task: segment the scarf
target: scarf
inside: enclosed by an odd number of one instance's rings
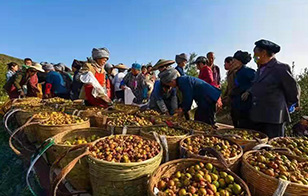
[[[224,104],[230,104],[230,97],[233,89],[235,85],[235,79],[237,71],[243,66],[242,64],[238,64],[238,65],[233,64],[231,68],[227,73],[227,87],[225,92],[223,96],[223,100]]]

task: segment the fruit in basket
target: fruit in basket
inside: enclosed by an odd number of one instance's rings
[[[50,112],[55,110],[54,108],[47,106],[43,105],[32,107],[34,106],[25,105],[20,108],[27,112],[34,112],[32,113],[39,112]]]
[[[71,146],[72,145],[77,145],[81,144],[90,143],[100,138],[101,137],[94,135],[92,135],[87,137],[81,136],[76,136],[72,138],[68,139],[63,142],[63,144]]]
[[[212,136],[196,135],[184,139],[182,146],[188,151],[194,154],[199,154],[200,150],[202,150],[202,148],[211,147],[222,154],[224,158],[231,158],[236,156],[240,154],[241,150],[239,146],[231,143],[227,140]],[[206,152],[205,153],[206,156],[212,156],[210,153]]]
[[[41,123],[44,125],[57,125],[72,124],[81,123],[85,121],[81,118],[77,116],[70,115],[62,112],[41,112],[37,114],[36,113],[36,118],[45,118],[46,120]]]
[[[152,127],[146,130],[148,132],[156,132],[160,135],[173,136],[182,136],[187,134],[188,132],[186,130],[175,128],[170,127],[166,126],[161,126],[163,127]]]
[[[28,106],[28,107],[32,106],[33,107],[41,105],[41,100],[40,98],[32,97],[27,97],[29,98],[18,99],[14,102],[12,104],[13,107],[24,107]]]
[[[139,111],[138,110],[137,115],[146,116],[157,116],[162,115],[160,113],[154,110],[144,110],[146,111],[141,111],[143,112]]]
[[[145,119],[146,118],[140,117],[139,117],[135,115],[123,114],[125,115],[121,115],[115,118],[109,119],[107,123],[108,125],[113,126],[119,126],[121,127],[126,125],[127,126],[149,126],[153,125],[150,121]]]
[[[123,163],[138,162],[144,161],[152,158],[159,154],[160,150],[161,150],[159,145],[156,141],[152,140],[144,139],[142,137],[134,135],[111,135],[113,136],[106,137],[98,141],[94,146],[90,147],[90,150],[95,158],[101,159],[112,162],[119,162]],[[162,187],[165,184],[161,184]]]
[[[180,127],[188,130],[192,130],[200,132],[205,132],[203,133],[208,134],[213,130],[212,126],[211,126],[207,124],[195,121],[189,120],[187,121],[183,121],[179,122],[179,125]]]
[[[45,99],[42,101],[48,104],[66,104],[70,103],[72,104],[74,103],[70,100],[65,99],[57,97],[52,98],[46,99]]]
[[[254,168],[263,173],[272,177],[279,178],[293,182],[301,184],[308,184],[308,162],[299,162],[295,159],[289,158],[286,156],[280,153],[275,151],[270,151],[262,150],[254,153],[252,156],[248,157],[247,161],[250,165],[254,166]]]
[[[115,104],[113,108],[116,110],[126,112],[132,112],[136,111],[136,113],[139,109],[139,107],[134,105],[117,104],[116,104]]]
[[[212,165],[213,166],[209,169],[205,166],[209,164],[198,163],[182,170],[176,171],[169,177],[162,177],[157,185],[158,190],[164,195],[171,196],[203,196],[212,195],[219,196],[240,195],[244,195],[245,193],[243,189],[239,184],[235,182],[233,176],[227,174],[227,178],[233,179],[232,181],[225,182],[224,172],[221,176],[219,169]],[[217,177],[217,181],[213,181],[209,176],[213,176],[213,175]],[[193,173],[191,171],[197,169],[195,168],[199,169]],[[225,183],[222,187],[220,182],[223,182]],[[182,177],[178,177],[180,172],[181,176]],[[212,171],[216,171],[215,173]]]
[[[255,138],[262,139],[261,134],[257,132],[253,132],[248,130],[243,130],[237,129],[235,130],[226,130],[228,131],[221,130],[224,132],[219,132],[221,135],[226,136],[230,136],[234,139],[248,140],[255,140]]]
[[[279,147],[286,148],[290,149],[294,155],[299,156],[303,158],[308,159],[308,138],[306,137],[291,138],[289,137],[283,137],[275,139],[269,143],[275,147]]]

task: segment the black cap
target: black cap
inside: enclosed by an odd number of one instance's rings
[[[255,43],[256,47],[263,49],[267,51],[269,51],[275,54],[279,52],[280,50],[280,46],[268,40],[260,39],[262,40],[260,40],[256,42]]]
[[[247,52],[245,52],[240,50],[238,51],[234,54],[233,58],[238,60],[244,64],[246,64],[250,62],[252,58],[251,59],[251,54],[250,54]]]
[[[203,64],[207,64],[208,63],[208,59],[207,58],[203,56],[199,56],[193,63],[194,64],[198,64],[196,63],[202,62]]]

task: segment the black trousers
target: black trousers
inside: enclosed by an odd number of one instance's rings
[[[242,128],[251,129],[253,128],[253,124],[250,119],[249,116],[249,112],[241,111],[237,109],[233,108],[231,108],[231,115],[233,124],[235,128]]]
[[[196,110],[194,120],[204,122],[210,125],[214,125],[215,123],[215,118],[216,104],[214,103],[212,104],[211,104],[206,108],[202,108],[198,107]]]
[[[285,134],[285,129],[284,131],[285,123],[279,124],[261,123],[255,123],[253,129],[257,131],[259,131],[266,134],[269,138],[279,137],[283,137]]]
[[[124,90],[119,90],[121,91],[115,91],[115,95],[117,99],[122,99],[124,103]]]

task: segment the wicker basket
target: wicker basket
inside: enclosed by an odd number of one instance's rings
[[[131,105],[125,104],[127,105],[120,103],[116,103],[115,105],[111,107],[114,110],[122,112],[129,114],[133,114],[137,113],[140,109],[140,107],[136,105]]]
[[[181,170],[196,164],[200,162],[207,163],[208,163],[206,160],[191,158],[188,159],[180,159],[171,161],[164,164],[159,167],[152,175],[149,181],[148,186],[148,195],[151,196],[158,196],[154,194],[154,188],[157,188],[158,182],[159,182],[161,178],[167,177],[167,178],[171,177],[174,172]],[[245,192],[245,196],[249,196],[251,195],[247,185],[245,183],[242,179],[235,174],[229,170],[223,167],[219,164],[213,163],[213,165],[222,171],[226,171],[229,174],[233,176],[236,183],[243,187]]]
[[[79,129],[67,131],[58,134],[53,137],[55,143],[47,152],[48,159],[53,162],[61,155],[73,147],[65,144],[64,145],[64,141],[71,138],[75,136],[81,136],[86,137],[90,136],[95,135],[99,137],[104,137],[110,135],[109,132],[101,128],[86,128],[84,129]],[[88,164],[85,157],[78,162],[72,170],[67,176],[67,179],[76,190],[91,190],[88,168]],[[59,163],[60,168],[63,168],[69,163],[76,157],[84,152],[80,149],[69,154],[62,159]]]
[[[290,149],[286,147],[282,147],[290,150],[289,152],[290,152],[289,154],[296,157],[297,160],[302,161],[308,161],[308,159],[302,156],[299,156],[292,152],[291,149]],[[285,137],[277,137],[270,139],[271,140],[267,143],[271,145],[272,145],[273,142],[279,140],[281,138],[287,138]],[[292,139],[295,137],[286,137]],[[274,145],[273,147],[275,147]]]
[[[87,156],[87,160],[89,165],[89,171],[91,184],[92,188],[93,196],[145,196],[147,193],[147,182],[150,176],[159,166],[161,162],[163,153],[162,146],[160,153],[154,157],[145,161],[141,162],[127,163],[115,163],[102,160],[93,157],[89,149],[90,146],[88,146],[83,154],[82,154],[77,157],[63,169],[61,173],[57,176],[53,182],[52,189],[52,195],[56,195],[57,188],[62,179],[67,175],[74,166],[82,157]],[[97,140],[90,145],[96,145],[94,144],[100,140]]]
[[[246,152],[243,156],[242,162],[241,173],[242,177],[248,185],[253,196],[272,196],[273,194],[276,190],[279,184],[279,180],[273,177],[271,177],[265,174],[260,171],[258,171],[251,165],[246,160],[256,152],[254,149],[254,151],[250,151]],[[295,183],[291,182],[288,186],[286,190],[284,195],[291,196],[307,196],[308,194],[308,185],[302,185]]]
[[[224,129],[216,130],[216,134],[220,135],[223,137],[227,138],[232,141],[238,144],[242,147],[244,152],[251,150],[253,147],[259,144],[264,144],[268,142],[268,138],[267,135],[261,132],[256,131],[252,130],[242,129],[237,128],[233,129]],[[258,139],[248,140],[244,140],[240,138],[235,138],[231,135],[227,134],[231,131],[235,131],[237,130],[242,131],[240,130],[245,130],[249,132],[255,133],[259,133],[260,137],[261,135],[260,139],[256,138]]]
[[[36,126],[37,130],[37,139],[39,143],[41,143],[45,141],[47,139],[54,136],[59,133],[76,129],[90,128],[90,124],[89,120],[86,120],[80,123],[71,124],[59,125],[49,125],[39,124]]]
[[[212,126],[200,121],[187,120],[189,121],[187,122],[199,123],[207,127],[206,128],[206,129],[201,131],[199,130],[193,129],[189,129],[183,126],[182,125],[180,121],[178,124],[178,126],[183,129],[190,130],[188,131],[193,131],[195,135],[196,134],[205,134],[210,135],[214,134],[214,128]],[[186,121],[181,121],[184,122]]]
[[[184,138],[180,141],[180,150],[183,156],[189,158],[197,158],[202,159],[208,162],[210,162],[217,165],[220,165],[221,163],[217,158],[213,157],[204,156],[197,154],[192,153],[186,150],[187,149],[183,147],[184,140],[189,137],[194,137],[197,135],[191,135],[193,136],[188,136]],[[230,140],[222,137],[220,136],[213,136],[222,139],[227,140],[231,143],[229,144],[236,144],[239,148],[241,151],[239,155],[226,159],[225,160],[231,170],[236,173],[238,172],[240,168],[241,158],[243,154],[243,150],[241,147],[241,146]],[[206,136],[213,137],[209,135],[208,135],[204,135]]]
[[[188,135],[189,135],[188,131],[186,135],[176,136],[165,136],[167,141],[168,147],[169,156],[169,160],[172,160],[180,158],[179,144],[181,140],[182,139]],[[146,127],[141,129],[140,131],[140,135],[146,138],[153,139],[155,139],[154,135],[152,134],[151,129],[154,127],[166,127],[162,125],[158,125],[156,126]],[[167,151],[164,151],[164,155],[166,152]],[[165,155],[164,157],[166,157]]]

